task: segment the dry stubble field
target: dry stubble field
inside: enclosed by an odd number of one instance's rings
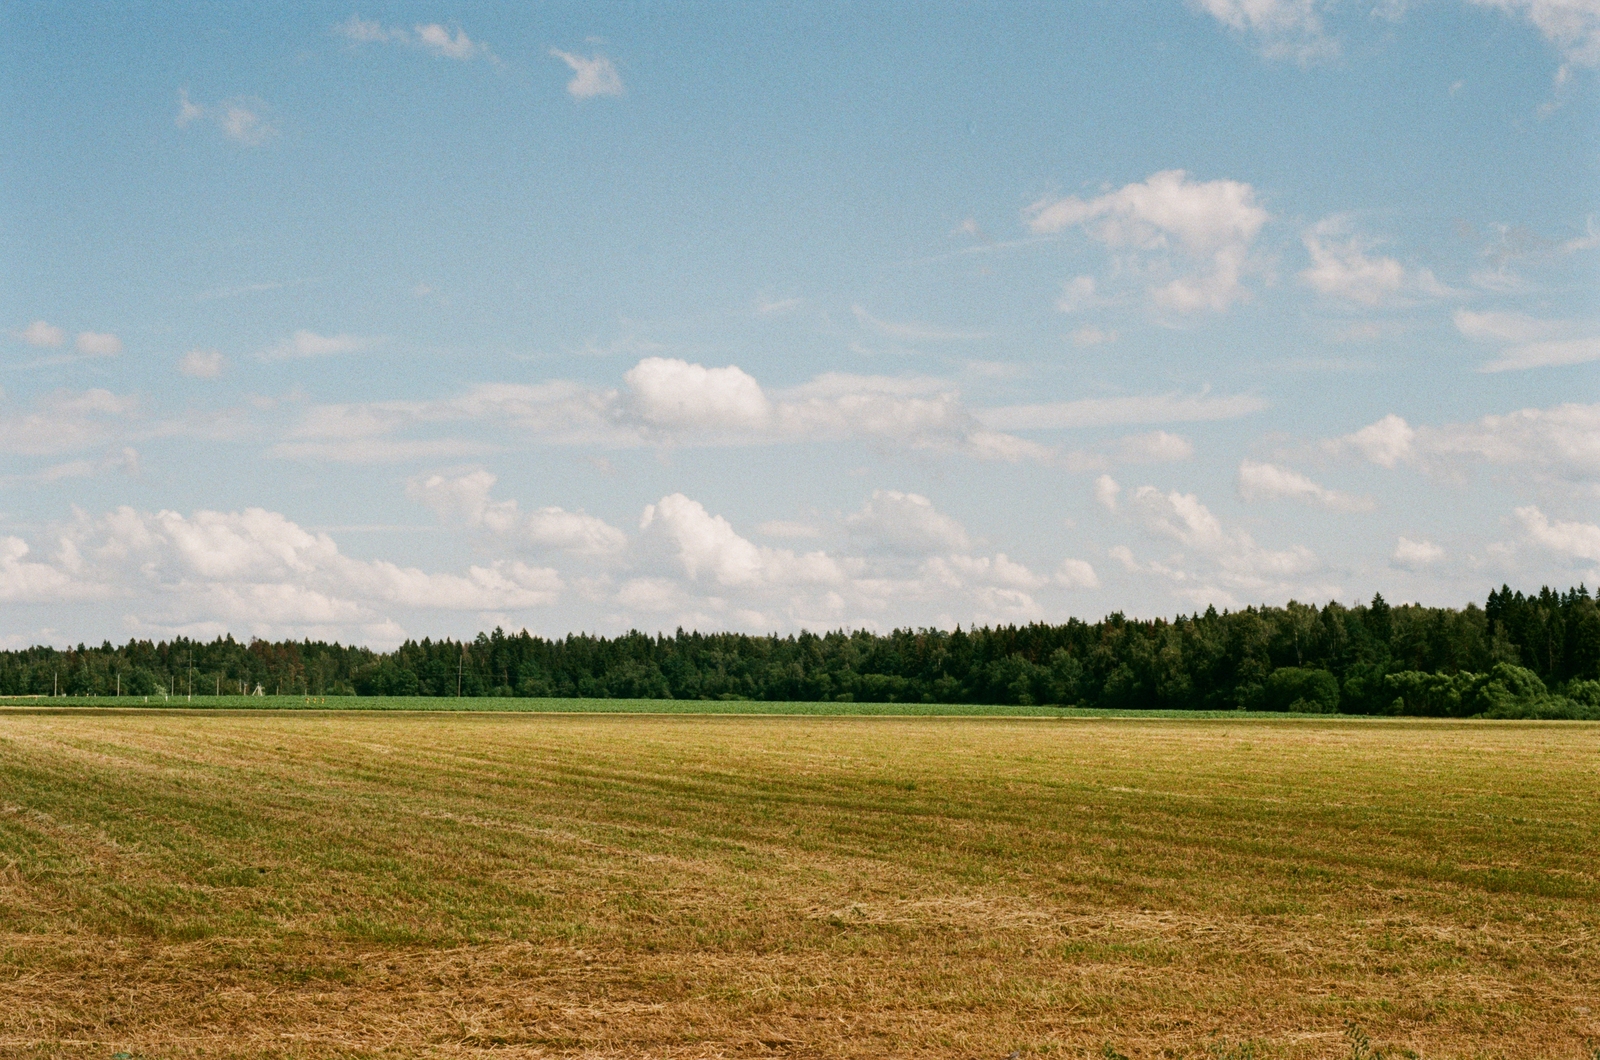
[[[104,1057],[709,1056],[1198,1057],[1593,1057],[1600,1042],[1600,725],[1326,720],[1067,720],[312,714],[15,715],[0,719],[0,1055]]]

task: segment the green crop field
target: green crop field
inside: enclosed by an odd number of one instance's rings
[[[1331,718],[966,718],[261,711],[58,712],[41,709],[0,715],[0,1057],[866,1057],[1523,1058],[1593,1058],[1600,1038],[1600,726],[1582,723],[1444,722]]]

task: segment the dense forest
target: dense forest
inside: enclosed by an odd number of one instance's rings
[[[1600,718],[1600,608],[1582,586],[1566,592],[1491,592],[1484,607],[1389,606],[1380,595],[1363,605],[1257,607],[1145,621],[1113,614],[1099,621],[943,630],[808,633],[783,637],[725,633],[627,634],[612,638],[576,634],[555,640],[497,629],[471,640],[408,641],[390,653],[324,642],[146,641],[63,650],[41,647],[0,653],[0,695],[198,696],[252,692],[317,695],[601,697],[1028,704],[1145,709],[1217,709],[1457,716]]]

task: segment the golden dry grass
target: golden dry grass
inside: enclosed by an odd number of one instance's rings
[[[1353,1057],[1352,1021],[1389,1057],[1591,1057],[1600,1041],[1600,726],[1328,720],[1145,721],[326,714],[80,716],[0,715],[0,1056],[142,1057],[907,1056]]]

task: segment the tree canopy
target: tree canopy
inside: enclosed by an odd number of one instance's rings
[[[142,640],[63,650],[43,646],[0,653],[0,695],[235,694],[261,685],[267,693],[319,695],[597,697],[1030,704],[1141,709],[1226,709],[1457,716],[1600,717],[1600,611],[1585,586],[1565,591],[1491,591],[1485,604],[1460,609],[1388,604],[1380,594],[1360,606],[1289,604],[1140,621],[1114,613],[1098,621],[938,630],[800,632],[790,636],[686,632],[603,637],[580,633],[553,639],[495,629],[472,639],[408,641],[389,653],[321,641]]]

